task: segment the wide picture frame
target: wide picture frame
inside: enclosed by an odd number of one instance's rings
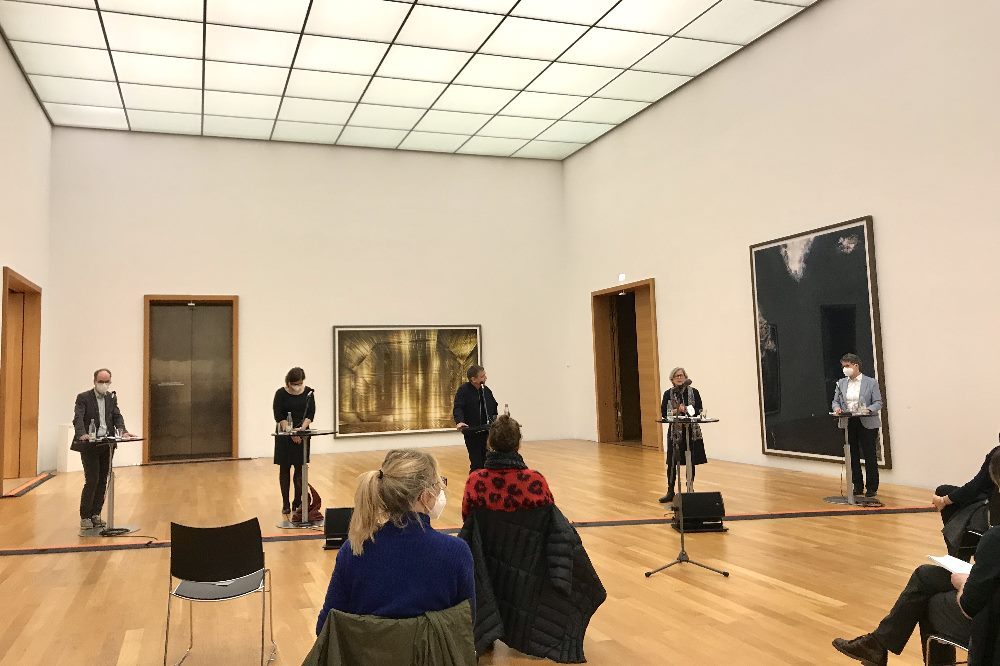
[[[338,437],[356,437],[452,431],[455,426],[452,414],[455,393],[465,380],[469,366],[482,364],[482,331],[480,325],[445,325],[441,326],[333,326],[335,417]]]
[[[862,373],[877,379],[883,397],[882,422],[877,450],[879,467],[891,469],[890,437],[878,297],[873,217],[867,216],[750,246],[750,252],[762,449],[763,454],[844,463],[843,434],[829,414],[837,380],[842,378],[840,359],[846,353],[856,353],[862,360]]]

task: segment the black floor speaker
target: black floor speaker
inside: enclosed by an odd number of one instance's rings
[[[678,502],[683,502],[684,532],[723,532],[728,531],[723,522],[725,511],[723,499],[720,492],[692,492],[675,495],[675,510],[671,524],[674,529],[679,531],[679,513],[676,508]]]
[[[324,544],[324,550],[339,549],[347,539],[349,526],[353,512],[353,507],[343,507],[339,508],[327,508],[325,513],[324,528],[325,543]]]

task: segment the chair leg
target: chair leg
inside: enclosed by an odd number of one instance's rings
[[[193,608],[194,602],[189,600],[188,602],[189,612],[189,643],[188,648],[178,665],[184,661],[193,648]]]
[[[167,609],[167,615],[165,631],[163,662],[163,666],[167,666],[168,651],[169,643],[169,635],[171,612],[171,603],[172,597],[168,592]]]
[[[933,643],[939,643],[953,645],[955,645],[950,642],[939,641],[933,634],[927,637],[924,646],[924,666],[958,666],[964,664],[968,664],[968,661],[959,661],[957,658],[957,651],[955,660],[946,665],[931,665],[930,661],[931,657],[931,648]]]
[[[261,662],[262,666],[266,663],[264,658],[265,652],[265,633],[266,611],[266,592],[262,590],[261,595],[262,602],[261,615]]]
[[[262,664],[269,663],[275,659],[277,651],[277,646],[274,640],[273,631],[273,597],[270,586],[270,574],[269,570],[265,570],[264,579],[264,588],[262,592],[262,614],[261,637],[261,660]],[[271,647],[270,653],[265,662],[265,645],[264,630],[265,618],[268,622]]]

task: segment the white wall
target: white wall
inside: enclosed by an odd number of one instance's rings
[[[566,161],[564,190],[572,280],[570,323],[573,330],[590,327],[590,291],[612,285],[620,271],[632,279],[656,277],[662,378],[675,365],[685,364],[720,424],[705,434],[710,457],[838,474],[838,467],[761,455],[748,245],[870,214],[874,216],[883,339],[894,468],[883,480],[928,486],[970,478],[1000,431],[996,405],[1000,360],[996,342],[1000,321],[1000,208],[996,187],[1000,177],[1000,92],[995,27],[1000,21],[1000,2],[967,0],[957,12],[952,4],[906,0],[824,0],[799,18]],[[592,353],[589,339],[571,338],[572,368],[566,383],[575,387],[572,421],[578,437],[595,437]],[[920,413],[947,405],[956,422],[930,424]]]
[[[0,154],[0,266],[7,266],[42,288],[43,329],[42,340],[43,349],[50,342],[46,325],[52,314],[48,290],[49,284],[49,195],[51,128],[8,49],[0,41]],[[49,360],[43,350],[41,361],[41,390],[44,395],[48,385]],[[40,402],[40,419],[46,418],[49,408],[43,396]]]
[[[560,163],[110,132],[57,128],[53,134],[52,269],[57,313],[46,324],[55,342],[49,350],[61,371],[48,390],[70,409],[74,394],[89,387],[93,367],[110,366],[128,427],[141,432],[143,294],[236,294],[240,296],[239,440],[241,456],[268,456],[272,449],[271,399],[289,366],[303,366],[318,401],[317,427],[333,425],[332,329],[333,325],[482,324],[485,362],[495,394],[523,420],[527,438],[564,436],[566,420],[550,418],[569,409],[565,391],[552,392],[546,380],[560,374],[564,319],[562,195]],[[322,440],[315,451],[463,443],[458,433]],[[277,318],[289,309],[304,320],[294,327]],[[55,422],[47,424],[48,442],[58,440]],[[51,444],[46,459],[53,460],[61,444]],[[137,447],[122,463],[141,459]]]

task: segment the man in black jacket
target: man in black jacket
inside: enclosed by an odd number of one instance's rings
[[[106,526],[100,516],[103,507],[110,464],[110,450],[108,446],[95,444],[92,440],[115,435],[119,429],[123,436],[130,436],[126,430],[123,418],[118,407],[116,394],[110,390],[111,380],[111,371],[103,368],[94,372],[94,387],[77,395],[75,403],[73,423],[75,434],[71,449],[80,452],[85,476],[85,482],[81,496],[80,507],[81,529],[89,529]],[[90,432],[92,424],[94,432]]]
[[[915,628],[919,625],[922,645],[926,645],[926,637],[932,633],[945,635],[969,645],[969,665],[996,664],[996,606],[994,602],[1000,590],[1000,527],[988,530],[980,541],[975,554],[975,562],[969,574],[953,574],[941,566],[923,565],[916,569],[891,610],[874,631],[849,641],[841,638],[833,640],[834,647],[842,653],[867,665],[880,666],[887,664],[888,652],[900,654]],[[990,459],[988,472],[994,486],[1000,486],[1000,455]],[[954,655],[939,653],[931,656],[929,663],[954,663]]]
[[[498,415],[498,404],[489,388],[485,385],[487,380],[485,369],[478,365],[474,365],[467,370],[468,382],[459,387],[455,397],[453,414],[458,430],[463,432],[470,460],[470,472],[484,467],[488,428],[477,429],[491,422]]]
[[[944,527],[942,531],[950,554],[968,561],[975,546],[976,540],[968,535],[970,530],[980,533],[992,525],[1000,524],[1000,515],[989,515],[987,508],[987,499],[992,507],[998,498],[998,489],[990,478],[989,471],[990,461],[1000,450],[999,446],[992,449],[987,455],[978,473],[963,486],[945,485],[938,486],[932,498],[932,503],[940,513]]]
[[[945,524],[962,508],[971,504],[984,502],[991,493],[997,492],[997,488],[992,482],[989,476],[989,466],[991,458],[1000,450],[1000,446],[992,449],[987,455],[978,473],[968,482],[960,487],[952,485],[942,485],[937,488],[932,499],[933,504],[941,514],[942,520]]]

